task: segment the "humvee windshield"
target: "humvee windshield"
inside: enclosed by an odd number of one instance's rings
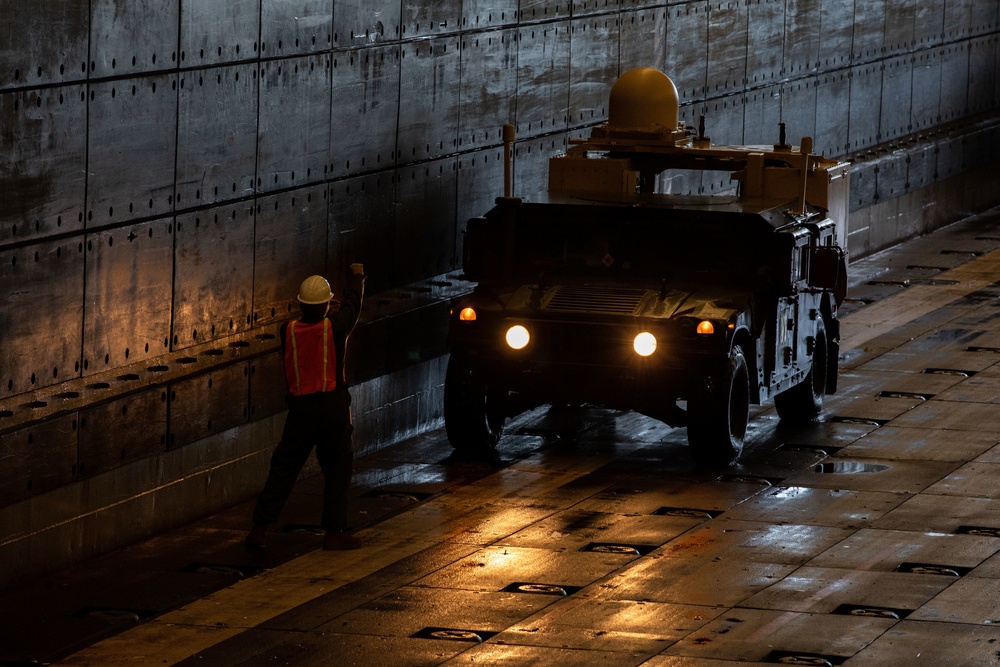
[[[767,279],[762,267],[768,264],[770,248],[765,242],[773,231],[748,217],[724,220],[686,211],[683,216],[645,215],[630,215],[627,208],[619,216],[603,215],[569,220],[548,217],[523,215],[517,220],[513,248],[513,274],[533,279],[542,273],[549,279],[561,276],[623,280],[662,280],[715,284],[724,283],[752,287]]]

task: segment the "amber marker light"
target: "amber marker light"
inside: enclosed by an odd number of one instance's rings
[[[527,329],[521,325],[514,325],[507,330],[505,339],[509,347],[515,350],[520,350],[527,346],[530,340],[530,335]]]
[[[714,334],[714,326],[712,322],[707,320],[703,320],[697,325],[696,332],[701,335],[709,335]]]
[[[649,332],[642,332],[636,336],[633,342],[633,347],[636,353],[643,357],[647,357],[651,355],[655,352],[657,345],[657,341],[654,335]]]
[[[477,313],[473,308],[469,307],[465,307],[460,311],[459,316],[459,320],[469,322],[476,321],[477,317]]]

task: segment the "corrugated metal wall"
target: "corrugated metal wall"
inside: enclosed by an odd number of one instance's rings
[[[911,141],[914,135],[998,109],[998,0],[754,0],[663,2],[644,0],[71,0],[55,3],[0,0],[0,426],[0,508],[228,433],[282,411],[273,328],[290,313],[297,284],[308,273],[326,273],[337,284],[344,261],[364,261],[369,274],[369,305],[352,350],[352,376],[359,384],[358,407],[370,417],[358,426],[368,442],[387,441],[437,420],[444,313],[459,261],[463,220],[486,211],[502,187],[501,125],[516,125],[515,191],[526,194],[544,185],[547,157],[606,117],[607,93],[619,73],[636,65],[663,68],[679,86],[684,121],[705,115],[715,143],[775,143],[779,121],[787,124],[790,140],[813,134],[817,151],[836,157],[900,140],[902,148],[857,164],[854,209],[990,162],[998,142],[991,125],[973,142],[943,133],[939,139]],[[228,455],[193,452],[173,472],[176,479],[201,466],[225,464]],[[45,525],[25,526],[16,507],[0,525],[0,545]],[[729,185],[686,176],[671,185],[678,191],[712,191]],[[174,479],[161,470],[130,487],[136,494]]]

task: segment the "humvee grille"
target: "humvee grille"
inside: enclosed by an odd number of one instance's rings
[[[580,312],[604,314],[635,315],[649,291],[643,289],[567,286],[563,286],[555,289],[540,310],[554,312]]]

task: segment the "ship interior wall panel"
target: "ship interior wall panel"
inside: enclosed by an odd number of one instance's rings
[[[457,160],[457,178],[456,249],[461,253],[463,236],[468,219],[481,215],[493,206],[497,198],[504,195],[504,151],[502,147],[485,149],[461,156]]]
[[[80,356],[84,307],[84,241],[77,239],[41,240],[30,245],[0,250],[0,293],[4,294],[3,315],[0,319],[0,396],[5,397],[26,393],[40,387],[53,385],[81,374]]]
[[[790,144],[800,145],[802,137],[814,137],[813,152],[820,154],[829,154],[828,147],[817,145],[816,118],[817,94],[816,78],[808,77],[786,83],[781,88],[781,118],[786,127],[786,138]],[[771,139],[764,144],[776,144],[780,134],[778,126],[772,125],[764,127],[764,136]]]
[[[991,33],[1000,28],[1000,0],[983,0],[983,2],[973,3],[970,8],[972,13],[972,31],[973,35],[983,35]]]
[[[507,29],[467,35],[462,38],[459,111],[458,148],[464,150],[499,144],[503,141],[503,126],[515,118],[517,77],[517,31],[512,29]]]
[[[118,0],[92,0],[90,12],[91,23],[90,38],[90,63],[89,72],[92,77],[106,77],[128,75],[173,69],[178,66],[179,22],[179,12],[180,0],[131,0],[125,3]]]
[[[333,18],[333,45],[334,49],[368,46],[387,41],[398,40],[401,35],[400,17],[401,13],[401,3],[397,0],[336,0]]]
[[[669,7],[666,42],[668,69],[669,75],[677,87],[681,103],[689,103],[702,99],[707,89],[709,26],[709,4],[706,0],[697,1]]]
[[[261,0],[260,7],[261,42],[260,49],[262,57],[276,57],[300,55],[327,51],[332,47],[333,37],[333,20],[334,4],[333,0]]]
[[[783,46],[783,63],[782,74],[786,76],[798,76],[816,72],[819,68],[820,53],[821,25],[817,19],[822,14],[821,5],[827,0],[786,0],[785,11],[785,23],[781,31]]]
[[[851,151],[857,151],[873,145],[877,142],[881,110],[881,94],[882,74],[880,65],[874,64],[866,64],[851,68],[850,74],[850,105],[848,125]]]
[[[969,87],[968,108],[969,114],[978,114],[987,112],[994,106],[996,83],[997,39],[993,36],[973,38],[969,44],[969,78],[978,83]]]
[[[410,39],[455,33],[461,29],[462,9],[462,0],[402,0],[400,23],[401,23],[401,34],[404,39]]]
[[[253,279],[253,322],[255,326],[286,319],[299,311],[296,296],[302,275],[326,274],[328,198],[326,185],[319,184],[257,198],[254,224]]]
[[[907,190],[916,190],[928,186],[934,182],[936,169],[936,156],[937,146],[918,144],[907,148]]]
[[[462,28],[466,30],[479,30],[494,27],[516,25],[518,13],[518,0],[462,0],[461,6],[462,16]]]
[[[173,211],[178,99],[178,76],[175,72],[148,76],[136,76],[90,83],[88,114],[87,207],[86,223],[88,228],[148,217],[162,216]]]
[[[88,234],[86,256],[83,361],[86,376],[133,363],[154,358],[169,351],[172,306],[171,295],[174,254],[173,217],[168,217]]]
[[[886,0],[885,9],[885,19],[884,56],[895,56],[907,53],[913,48],[915,37],[915,27],[917,8],[914,0]]]
[[[85,86],[79,85],[66,85],[49,88],[38,88],[0,93],[0,130],[3,134],[0,168],[3,186],[0,190],[0,208],[3,222],[0,226],[0,243],[17,241],[79,231],[83,228],[83,220],[86,180],[86,133],[80,130],[86,127],[87,109]]]
[[[741,93],[711,100],[706,103],[703,112],[706,118],[706,134],[711,137],[713,142],[720,145],[742,145],[744,141],[745,111],[745,95]],[[699,127],[699,118],[693,118],[694,122],[689,125],[695,128]],[[727,171],[725,177],[728,182],[729,176]]]
[[[434,159],[458,150],[458,128],[460,104],[459,85],[461,67],[460,37],[447,36],[408,43],[403,46],[400,71],[400,99],[407,102],[400,105],[397,138],[397,163],[404,164],[419,160]]]
[[[581,17],[595,14],[612,12],[618,9],[623,0],[571,0],[570,5],[571,14],[575,17]]]
[[[418,281],[422,278],[442,274],[459,269],[459,249],[456,245],[456,222],[457,165],[456,158],[450,157],[418,165],[401,167],[397,171],[397,199],[394,244],[393,283],[399,285]],[[419,252],[423,248],[435,248],[434,252]]]
[[[865,161],[852,164],[850,171],[850,211],[853,212],[861,210],[876,200],[877,186],[877,161]],[[849,229],[849,234],[855,230]]]
[[[944,4],[944,21],[943,34],[946,42],[963,39],[969,36],[971,32],[971,6],[983,0],[947,0]],[[985,0],[988,4],[990,0]]]
[[[45,85],[76,80],[87,75],[88,65],[90,0],[67,0],[57,3],[25,3],[18,0],[0,0],[0,11],[6,25],[12,27],[4,31],[4,38],[0,43],[0,90],[16,87]]]
[[[886,44],[886,0],[866,0],[862,2],[856,2],[854,8],[852,50],[853,59],[856,64],[872,62],[878,60]]]
[[[91,477],[129,463],[153,456],[166,450],[167,440],[167,397],[165,388],[154,388],[119,399],[94,406],[79,413],[79,476]],[[115,437],[107,437],[112,432]]]
[[[609,14],[571,20],[570,55],[569,68],[570,72],[569,109],[570,127],[595,124],[607,119],[608,93],[607,82],[617,77],[619,56],[618,17]]]
[[[776,84],[748,91],[744,97],[744,141],[751,145],[764,145],[777,143],[779,124],[781,120],[781,86]]]
[[[217,368],[211,372],[176,382],[169,386],[169,415],[168,448],[174,449],[227,430],[246,422],[249,417],[249,364],[245,362]]]
[[[786,13],[785,0],[747,0],[747,23],[748,27],[746,83],[747,87],[755,87],[779,80],[784,70],[783,63],[783,52],[785,36],[784,26],[787,20]]]
[[[261,65],[257,160],[257,190],[267,192],[322,181],[330,163],[331,110],[330,105],[331,58],[329,54],[315,54],[265,62]]]
[[[620,31],[620,68],[623,72],[636,67],[650,67],[664,71],[671,69],[672,63],[667,63],[667,50],[665,41],[668,11],[667,7],[651,7],[632,11],[622,15]]]
[[[401,52],[399,43],[373,46],[333,55],[331,72],[332,80],[330,176],[339,177],[390,168],[395,166],[397,125],[399,115]]]
[[[0,459],[3,463],[4,474],[0,479],[0,503],[5,505],[67,485],[77,479],[79,435],[77,414],[72,413],[53,418],[37,424],[0,434]]]
[[[948,0],[927,0],[915,3],[914,24],[914,48],[923,49],[941,44],[945,38],[944,31],[945,5]]]
[[[177,141],[176,188],[176,210],[190,209],[249,195],[255,191],[254,180],[256,172],[258,120],[257,107],[259,74],[257,63],[247,63],[185,72],[180,75]]]
[[[551,23],[520,28],[518,33],[516,131],[518,137],[566,130],[569,122],[569,66],[571,32],[567,24]]]
[[[906,153],[900,149],[885,153],[877,161],[875,202],[893,199],[906,189],[907,172]]]
[[[241,61],[256,57],[259,52],[260,28],[260,0],[229,0],[225,2],[206,2],[202,0],[181,0],[180,11],[180,63],[182,67],[196,67]]]
[[[964,143],[960,141],[955,141],[950,137],[946,135],[937,138],[937,146],[935,180],[947,179],[960,174],[963,170],[965,158],[964,153]]]
[[[880,127],[878,135],[878,142],[886,142],[909,134],[911,130],[911,106],[913,78],[913,67],[912,58],[907,55],[884,60],[882,74],[882,88],[880,114]]]
[[[569,18],[571,0],[519,0],[518,16],[520,23],[555,20]]]
[[[819,10],[819,71],[826,72],[847,66],[851,63],[855,20],[854,9],[854,0],[821,0]]]
[[[931,128],[939,123],[941,115],[942,65],[940,53],[942,47],[934,47],[929,49],[915,53],[913,65],[913,90],[920,92],[912,97],[911,119],[912,131],[917,132]]]
[[[967,115],[968,111],[970,90],[969,79],[970,75],[969,64],[970,53],[968,47],[969,41],[942,47],[941,69],[941,122],[948,123],[953,122]]]
[[[851,80],[846,70],[818,75],[816,79],[816,134],[813,138],[813,145],[824,155],[842,155],[849,150],[849,126],[842,106],[845,100],[850,99],[851,89]]]
[[[366,294],[375,294],[398,284],[393,281],[394,253],[390,250],[394,247],[396,196],[396,181],[395,172],[364,175],[332,182],[329,193],[328,244],[328,277],[337,292],[346,266],[352,262],[363,263],[366,274]]]
[[[176,225],[175,273],[173,295],[173,326],[172,349],[180,349],[223,338],[248,329],[252,320],[252,283],[246,268],[254,266],[254,207],[252,202],[236,202],[209,209],[178,215]]]
[[[735,91],[743,90],[747,83],[748,63],[748,8],[745,0],[713,0],[709,5],[708,49],[707,90],[709,96],[713,97],[729,94]]]

